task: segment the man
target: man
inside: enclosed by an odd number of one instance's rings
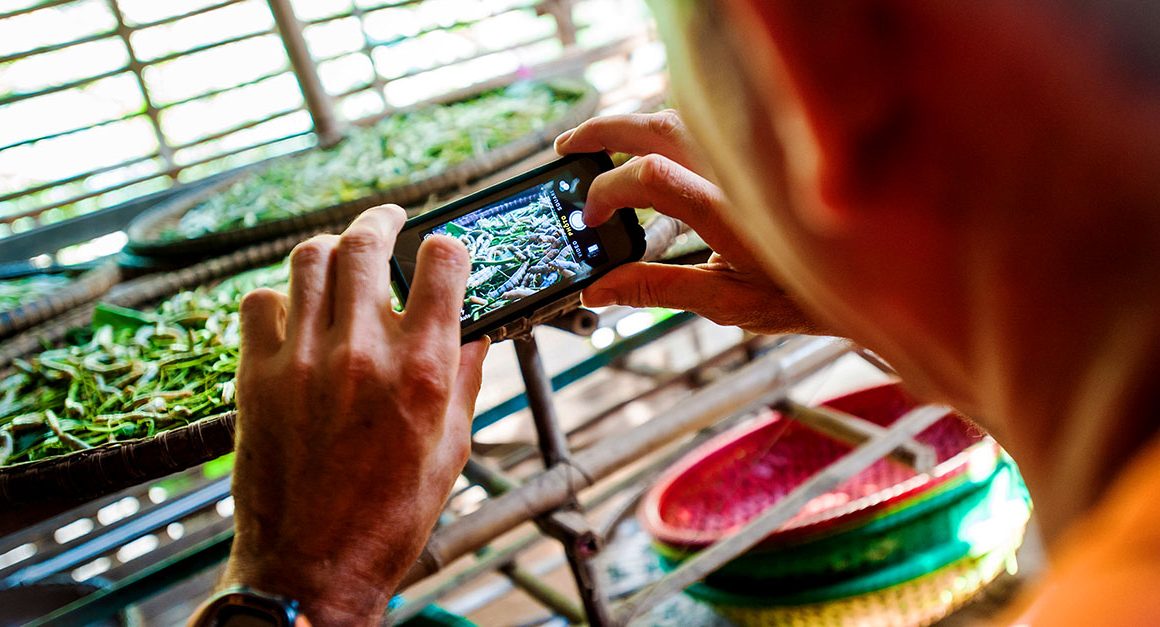
[[[613,149],[642,157],[598,179],[591,191],[585,219],[597,224],[619,206],[651,206],[689,222],[718,253],[695,269],[638,263],[616,270],[583,294],[588,303],[675,306],[758,332],[813,331],[847,335],[887,357],[919,396],[953,404],[984,426],[1015,456],[1031,488],[1053,561],[1050,574],[1009,618],[1040,624],[1156,624],[1160,615],[1160,455],[1156,438],[1160,352],[1160,58],[1155,43],[1156,9],[1123,1],[1099,2],[680,0],[654,3],[668,47],[674,87],[685,122],[671,112],[594,119],[556,140],[560,153]],[[243,302],[244,345],[239,376],[240,427],[235,481],[237,537],[224,581],[295,597],[315,624],[372,623],[419,552],[468,451],[470,418],[486,342],[457,347],[457,313],[468,268],[467,254],[449,238],[430,238],[422,250],[413,298],[403,315],[390,312],[385,264],[404,213],[388,206],[365,213],[341,236],[317,237],[294,250],[290,296],[259,290]]]

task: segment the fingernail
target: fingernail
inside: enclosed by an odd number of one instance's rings
[[[557,149],[567,142],[574,133],[575,129],[569,129],[563,133],[558,136],[555,140],[554,145]]]
[[[582,304],[587,307],[601,307],[613,304],[614,295],[610,290],[597,288],[590,288],[583,291],[581,295]]]

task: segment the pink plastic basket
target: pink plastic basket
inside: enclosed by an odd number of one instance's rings
[[[772,411],[768,417],[726,432],[697,448],[666,472],[644,498],[640,512],[644,527],[658,541],[681,549],[698,550],[733,532],[794,489],[813,474],[849,451],[850,447],[818,433],[778,413]],[[916,439],[936,449],[938,463],[930,474],[921,474],[889,460],[881,460],[835,489],[810,501],[803,510],[763,542],[763,548],[783,545],[854,526],[923,498],[927,492],[968,471],[990,474],[998,460],[999,448],[973,425],[954,414],[949,414],[918,435]],[[862,390],[822,404],[885,426],[917,405],[896,383]]]

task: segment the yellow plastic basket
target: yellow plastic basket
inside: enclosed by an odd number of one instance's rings
[[[872,592],[827,602],[793,606],[763,607],[752,599],[701,587],[695,595],[700,600],[711,604],[715,610],[739,627],[818,627],[841,626],[878,627],[928,625],[941,619],[970,601],[983,587],[1005,571],[1016,572],[1015,552],[1019,541],[1007,547],[978,557],[968,557],[910,581]]]

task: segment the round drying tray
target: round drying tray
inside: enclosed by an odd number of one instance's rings
[[[774,589],[787,594],[823,587],[885,569],[940,547],[977,555],[996,549],[995,541],[1005,541],[1003,534],[992,533],[996,529],[1014,528],[1027,519],[1030,499],[1013,461],[1005,457],[995,471],[985,478],[965,480],[958,486],[849,530],[813,541],[776,550],[751,552],[737,558],[707,578],[705,582],[719,589],[752,593]],[[691,555],[660,545],[654,545],[660,555],[663,567],[670,568]]]
[[[188,468],[230,452],[233,447],[234,412],[222,412],[149,437],[118,442],[47,458],[0,467],[0,506],[57,499],[76,500],[93,498]],[[109,293],[103,302],[126,307],[144,307],[184,290],[280,260],[304,237],[295,235],[260,244],[174,272],[146,277],[124,283]],[[90,325],[95,306],[85,306],[0,344],[0,378],[7,375],[14,360],[30,356],[48,346],[62,343],[72,330]],[[334,229],[324,226],[319,232]]]
[[[391,203],[407,206],[424,201],[434,194],[450,190],[500,170],[549,146],[560,133],[576,126],[593,115],[599,103],[599,92],[585,84],[585,92],[564,115],[538,130],[424,178],[367,196],[305,213],[229,231],[214,232],[193,238],[171,240],[163,238],[163,233],[175,226],[186,213],[245,177],[252,175],[259,170],[248,170],[197,193],[181,197],[160,205],[139,216],[129,225],[127,250],[135,255],[165,257],[200,257],[235,249],[240,246],[327,225],[346,222],[370,207]]]
[[[121,273],[117,263],[111,260],[103,263],[80,274],[66,284],[48,294],[21,304],[13,309],[0,310],[0,338],[6,338],[61,314],[79,305],[95,300],[104,294],[120,280]]]
[[[665,473],[641,501],[640,516],[644,527],[655,540],[683,551],[698,551],[734,532],[820,470],[849,451],[848,447],[774,411],[768,418],[729,431],[696,448]],[[800,542],[857,525],[931,491],[965,473],[993,467],[999,448],[972,425],[951,412],[914,438],[936,450],[937,463],[931,472],[921,474],[887,459],[880,460],[831,491],[810,501],[800,512],[762,542],[763,549]],[[917,404],[896,383],[861,390],[822,404],[886,427]]]

